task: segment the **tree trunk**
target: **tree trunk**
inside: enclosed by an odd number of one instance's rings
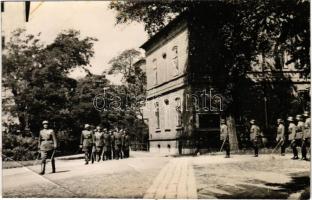
[[[234,118],[232,115],[229,115],[226,120],[227,122],[229,133],[229,138],[231,149],[232,150],[236,150],[240,149],[238,147],[238,143],[236,131],[235,119]]]

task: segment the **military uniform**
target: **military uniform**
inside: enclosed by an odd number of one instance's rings
[[[295,135],[297,134],[296,128],[297,129],[296,125],[292,122],[294,121],[290,121],[288,128],[288,140],[290,141],[290,145],[293,151],[293,158],[291,159],[298,159],[298,152],[297,147],[299,143],[299,141],[295,138],[299,138]]]
[[[94,134],[94,139],[96,151],[96,160],[99,162],[101,158],[101,154],[102,152],[104,141],[103,142],[104,138],[104,133],[102,131],[98,130],[97,130],[96,131]]]
[[[306,153],[307,155],[307,148],[311,147],[310,146],[310,136],[311,138],[310,131],[311,131],[310,126],[310,117],[307,117],[305,121],[304,126],[302,141],[302,159],[307,160]]]
[[[115,131],[114,134],[114,143],[115,153],[116,159],[122,158],[121,152],[122,144],[122,137],[121,132],[117,131]]]
[[[226,158],[229,158],[230,156],[230,149],[229,134],[228,127],[224,122],[222,125],[221,123],[220,130],[220,139],[226,152]]]
[[[128,134],[124,134],[123,137],[123,144],[122,144],[124,156],[125,158],[129,158],[130,154],[129,156],[130,148],[130,138]]]
[[[111,160],[112,158],[111,145],[112,147],[111,140],[111,136],[108,132],[104,132],[103,137],[104,144],[103,147],[103,151],[104,157],[103,155],[103,160],[109,160],[107,159]]]
[[[258,125],[252,124],[250,130],[250,139],[253,145],[254,150],[255,154],[255,157],[259,156],[258,155],[258,150],[261,142],[261,138],[262,134],[261,135],[260,127]]]
[[[280,123],[277,128],[277,135],[276,140],[279,145],[280,143],[281,151],[281,155],[284,156],[285,154],[285,147],[286,149],[285,142],[285,126],[281,123]]]
[[[82,150],[85,154],[85,161],[87,165],[91,156],[91,158],[92,164],[94,161],[94,157],[92,155],[92,149],[94,142],[94,135],[92,131],[90,130],[83,130],[81,136],[80,146],[81,144],[82,146]]]
[[[116,158],[115,145],[115,137],[113,133],[111,132],[110,136],[111,144],[111,149],[112,159],[115,159]]]
[[[51,158],[52,172],[53,173],[55,173],[55,163],[54,156],[55,150],[57,147],[57,141],[56,136],[53,130],[51,129],[44,128],[44,129],[40,131],[39,136],[39,141],[38,143],[41,154],[41,160],[42,158],[41,166],[41,170],[40,174],[42,174],[42,176],[45,172],[46,160],[49,156]],[[48,124],[47,120],[42,123],[44,124]]]

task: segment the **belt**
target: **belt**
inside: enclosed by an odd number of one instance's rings
[[[48,139],[43,139],[40,141],[51,141],[52,143],[52,140]]]

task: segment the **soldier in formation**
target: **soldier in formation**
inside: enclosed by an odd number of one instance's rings
[[[304,115],[305,119],[304,128],[303,127],[302,148],[301,146],[302,150],[302,158],[303,160],[307,160],[307,156],[306,158],[307,152],[307,148],[311,147],[310,146],[310,131],[311,133],[310,124],[311,123],[310,120],[309,114],[306,110],[303,115]]]
[[[226,158],[230,158],[230,148],[229,135],[228,126],[226,124],[224,119],[221,119],[220,134],[220,139],[222,143],[221,150],[221,152],[223,148],[225,149],[226,153],[225,159]]]
[[[277,122],[278,125],[277,130],[277,136],[276,138],[277,146],[280,146],[281,150],[281,155],[284,156],[285,156],[285,150],[286,146],[285,139],[285,130],[284,121],[282,119],[278,119]]]
[[[80,147],[85,154],[85,164],[88,164],[91,157],[92,164],[94,161],[94,156],[92,154],[92,150],[94,142],[94,135],[89,124],[85,124],[85,129],[82,131],[80,143]]]
[[[250,122],[251,126],[250,131],[250,139],[253,145],[255,157],[258,157],[258,153],[260,144],[261,142],[261,138],[263,135],[261,131],[259,126],[257,125],[255,120],[253,118]]]
[[[52,169],[52,173],[55,173],[55,161],[54,157],[55,151],[57,147],[57,141],[56,136],[53,130],[48,128],[48,121],[44,121],[42,122],[43,126],[43,129],[40,131],[39,136],[38,145],[40,150],[42,162],[41,163],[41,170],[40,174],[42,175],[45,174],[46,161],[49,156],[51,160]]]
[[[103,148],[104,136],[104,132],[102,132],[101,127],[102,126],[97,126],[95,131],[94,134],[94,140],[96,152],[96,160],[98,163],[101,159],[102,152]]]

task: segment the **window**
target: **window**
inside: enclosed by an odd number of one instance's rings
[[[159,108],[159,104],[157,101],[155,104],[155,110],[156,124],[156,128],[159,129],[160,127],[160,121]]]
[[[176,98],[175,100],[176,104],[176,123],[179,128],[182,124],[182,121],[181,116],[182,118],[181,104],[181,100],[180,98]]]
[[[4,2],[1,2],[1,12],[4,12]]]
[[[164,101],[165,104],[164,109],[165,118],[163,119],[165,120],[164,123],[165,127],[165,131],[168,130],[169,132],[170,128],[170,110],[169,101],[170,100],[166,99]]]
[[[174,76],[178,75],[179,74],[179,70],[178,55],[178,47],[176,46],[175,45],[172,49],[172,61]]]
[[[1,45],[2,43],[2,49],[6,48],[5,47],[5,36],[2,36],[1,40],[2,39],[1,43],[2,41]]]
[[[158,81],[157,66],[157,59],[153,59],[152,64],[153,65],[152,70],[153,70],[152,75],[153,73],[152,77],[153,85],[157,85]]]

